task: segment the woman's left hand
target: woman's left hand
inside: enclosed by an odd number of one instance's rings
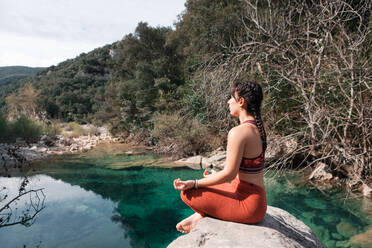
[[[178,179],[175,179],[173,183],[174,184],[174,188],[178,190],[185,190],[189,189],[194,188],[195,184],[195,181],[193,180],[182,181],[179,177]]]

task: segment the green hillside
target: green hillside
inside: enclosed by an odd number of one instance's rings
[[[36,73],[44,69],[43,67],[36,67],[16,66],[7,66],[3,67],[0,67],[0,86],[7,85],[15,81],[28,77],[36,75]]]

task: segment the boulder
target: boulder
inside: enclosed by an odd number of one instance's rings
[[[372,198],[372,191],[371,186],[370,188],[367,184],[363,184],[362,192],[364,197],[371,198]]]
[[[296,150],[297,146],[298,148],[298,143],[296,139],[292,136],[285,136],[272,135],[268,136],[268,145],[267,149],[265,153],[265,159],[269,161],[276,160],[280,158],[283,154],[289,154]]]
[[[221,151],[217,152],[212,156],[206,159],[202,160],[202,165],[203,169],[210,167],[211,167],[211,165],[216,168],[223,169],[226,159],[226,151]]]
[[[207,158],[199,155],[198,156],[188,157],[190,158],[185,158],[175,161],[176,164],[179,164],[187,166],[193,169],[201,169],[203,165],[202,164],[203,160],[207,160]]]
[[[208,217],[203,218],[189,234],[181,236],[168,245],[168,248],[177,248],[175,247],[192,248],[198,247],[209,248],[221,247],[228,248],[291,248],[317,248],[323,247],[319,240],[311,230],[302,222],[284,210],[269,206],[268,207],[267,213],[263,221],[255,225],[251,225],[224,221]]]
[[[315,169],[314,170],[310,175],[309,178],[309,180],[311,180],[328,181],[332,179],[333,177],[333,175],[328,171],[327,166],[327,165],[321,162],[318,162]]]

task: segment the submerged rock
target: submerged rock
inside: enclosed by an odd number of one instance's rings
[[[359,247],[363,248],[372,247],[372,227],[366,231],[362,233],[356,235],[351,238],[349,243],[353,246],[351,247]]]
[[[168,248],[174,248],[178,247],[189,248],[201,247],[208,248],[222,247],[227,248],[264,248],[268,247],[283,248],[301,248],[299,247],[314,248],[323,247],[319,240],[311,230],[302,222],[287,212],[281,209],[269,206],[264,220],[258,224],[252,225],[238,223],[228,222],[208,217],[202,219],[190,233],[178,238],[169,244]]]
[[[340,223],[336,225],[336,228],[339,234],[343,235],[345,237],[349,237],[355,235],[357,232],[357,227],[352,224],[346,221],[341,221]]]

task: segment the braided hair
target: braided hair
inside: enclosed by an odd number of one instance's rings
[[[264,153],[267,147],[267,143],[266,134],[261,116],[261,105],[263,98],[263,94],[261,86],[258,83],[249,81],[235,83],[231,86],[230,91],[230,95],[235,98],[235,91],[240,99],[240,97],[245,99],[248,114],[253,115],[256,121],[257,126],[260,133],[263,149]]]

